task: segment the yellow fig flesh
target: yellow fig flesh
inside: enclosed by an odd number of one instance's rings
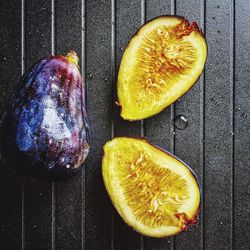
[[[182,162],[170,154],[150,144],[145,139],[137,139],[121,137],[107,142],[104,147],[104,155],[102,165],[102,170],[104,182],[109,195],[115,207],[123,220],[137,231],[145,235],[153,237],[164,237],[174,235],[186,229],[189,224],[195,224],[200,202],[200,191],[195,177],[190,169]]]
[[[148,22],[140,28],[130,41],[123,55],[119,71],[117,84],[118,96],[118,102],[121,107],[121,115],[124,119],[131,120],[140,120],[155,115],[170,105],[179,98],[191,88],[197,80],[203,69],[207,55],[207,47],[205,39],[195,22],[190,24],[183,17],[171,16],[162,16]]]

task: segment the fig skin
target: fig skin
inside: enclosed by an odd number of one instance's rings
[[[2,156],[7,165],[23,174],[46,180],[56,180],[67,179],[81,169],[82,164],[85,160],[89,151],[89,130],[85,100],[85,93],[83,81],[77,65],[78,61],[78,57],[74,51],[70,51],[66,57],[60,56],[51,56],[43,58],[34,64],[22,77],[19,84],[19,88],[13,96],[10,101],[6,116],[2,119],[1,134],[1,150]]]

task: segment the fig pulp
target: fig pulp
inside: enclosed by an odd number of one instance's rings
[[[136,139],[120,137],[106,143],[104,147],[104,155],[102,165],[102,170],[105,186],[114,205],[118,212],[126,223],[142,234],[153,237],[164,237],[174,235],[182,231],[186,230],[189,225],[196,223],[200,200],[200,193],[197,181],[191,169],[181,161],[171,154],[156,147],[150,144],[145,139]]]
[[[207,55],[207,47],[205,39],[195,22],[190,24],[183,17],[171,16],[162,16],[148,22],[140,28],[130,41],[123,55],[118,76],[118,102],[121,107],[121,115],[124,119],[131,120],[137,120],[146,118],[158,113],[171,104],[190,89],[197,80],[203,69]]]
[[[78,57],[74,51],[70,51],[66,57],[60,56],[51,56],[41,59],[28,70],[21,79],[19,89],[12,98],[10,104],[7,114],[3,122],[2,131],[2,140],[1,150],[5,159],[10,166],[24,173],[42,178],[57,179],[69,177],[79,169],[89,153],[89,131],[85,101],[85,92],[82,78],[78,66]]]

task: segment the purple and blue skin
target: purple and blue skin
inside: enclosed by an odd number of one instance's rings
[[[42,59],[32,66],[24,75],[21,80],[19,89],[11,102],[7,118],[5,122],[5,130],[3,134],[3,145],[2,149],[4,157],[11,162],[11,165],[15,165],[15,169],[40,178],[63,179],[69,177],[80,169],[88,154],[89,150],[89,131],[85,101],[85,93],[82,78],[77,65],[78,58],[75,52],[71,51],[66,57],[60,56],[52,56]],[[18,164],[11,161],[15,158],[18,159]]]

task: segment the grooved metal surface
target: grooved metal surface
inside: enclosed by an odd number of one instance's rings
[[[59,183],[46,183],[29,178],[23,178],[0,166],[0,250],[28,249],[107,250],[142,250],[194,250],[198,249],[217,250],[225,250],[229,249],[242,250],[250,249],[250,108],[250,44],[250,2],[243,0],[185,0],[100,0],[14,0],[8,1],[0,0],[0,31],[0,104],[2,110],[12,90],[16,88],[22,73],[41,57],[51,54],[65,54],[70,49],[74,49],[80,57],[80,68],[86,79],[86,88],[87,104],[92,136],[92,149],[84,168],[80,173],[68,181]],[[191,167],[197,175],[203,192],[199,223],[186,232],[174,237],[163,239],[155,239],[141,236],[126,225],[114,209],[105,190],[101,174],[102,145],[115,136],[144,136],[157,145],[174,153]],[[191,90],[173,105],[154,117],[138,122],[128,122],[121,119],[116,104],[116,78],[122,55],[130,38],[143,23],[157,16],[171,14],[180,15],[191,21],[196,21],[203,30],[208,44],[208,57],[204,72]],[[188,127],[184,130],[176,130],[171,119],[180,114],[188,118]]]

